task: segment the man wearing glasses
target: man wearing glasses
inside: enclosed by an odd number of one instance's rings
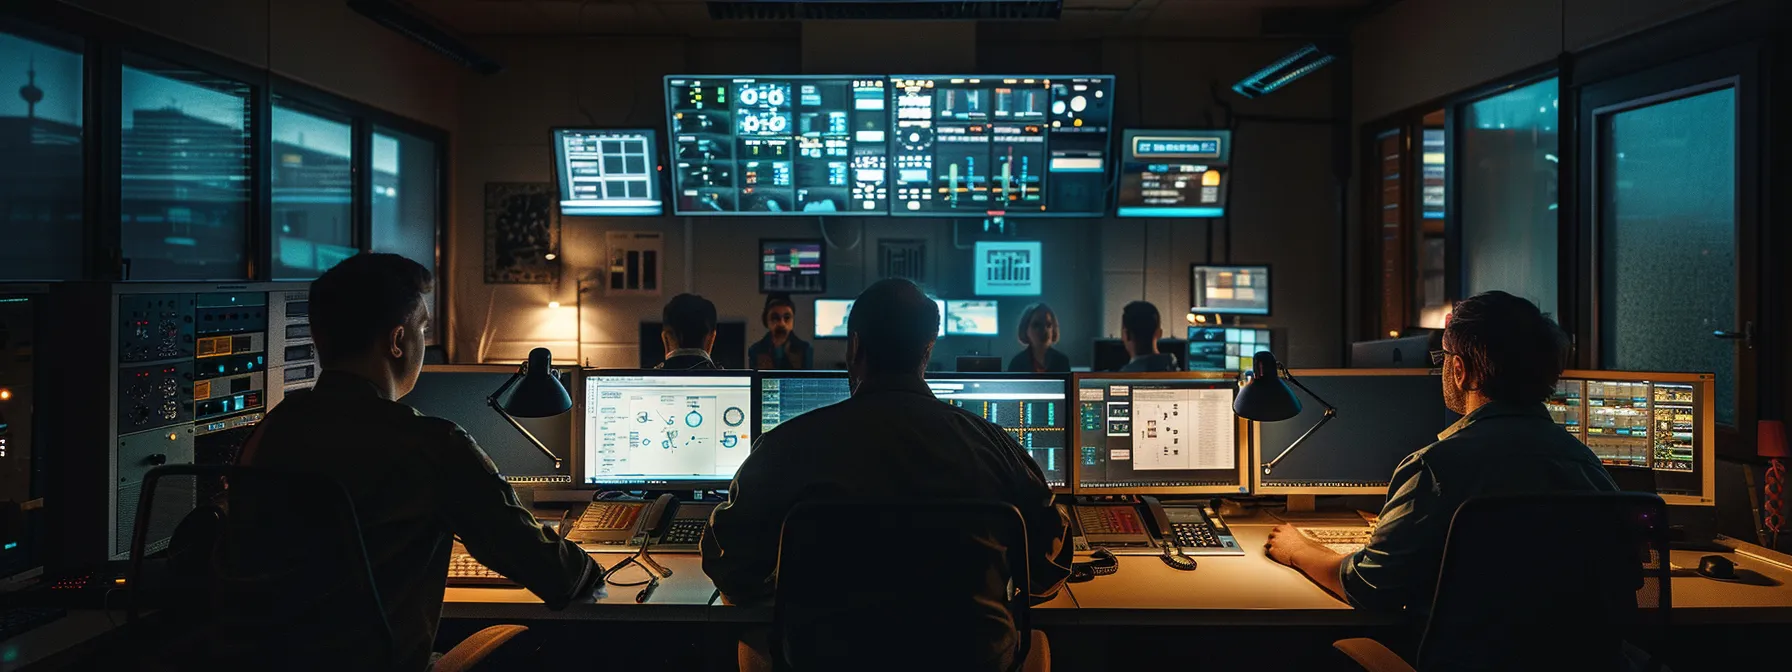
[[[1464,417],[1439,435],[1438,441],[1413,453],[1398,466],[1391,479],[1386,502],[1369,544],[1353,555],[1342,555],[1307,539],[1292,525],[1277,526],[1266,547],[1270,558],[1295,568],[1359,609],[1429,611],[1451,519],[1462,502],[1483,495],[1618,490],[1592,450],[1555,424],[1545,405],[1563,371],[1568,349],[1566,336],[1552,320],[1527,300],[1495,290],[1459,302],[1443,334],[1443,349],[1432,353],[1433,364],[1442,367],[1442,392],[1447,407]]]

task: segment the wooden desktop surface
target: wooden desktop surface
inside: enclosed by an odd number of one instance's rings
[[[1053,601],[1036,607],[1035,621],[1042,624],[1167,625],[1196,624],[1376,625],[1395,622],[1394,616],[1354,610],[1296,571],[1268,559],[1262,549],[1274,521],[1259,517],[1228,522],[1246,554],[1242,556],[1201,556],[1197,571],[1184,572],[1171,569],[1154,556],[1121,556],[1118,573],[1067,586]],[[653,558],[672,571],[644,605],[634,602],[639,587],[608,587],[597,601],[573,605],[559,612],[546,610],[535,596],[521,588],[448,588],[443,617],[520,620],[591,620],[769,622],[770,607],[728,605],[716,598],[714,586],[702,571],[700,555],[692,553],[654,553]],[[1683,572],[1672,580],[1675,624],[1792,623],[1792,558],[1734,540],[1722,540],[1737,551],[1727,555],[1742,569],[1756,572],[1779,585],[1752,585],[1720,582]],[[1684,568],[1696,568],[1704,552],[1674,551],[1671,561]],[[627,557],[628,553],[596,552],[592,556],[606,568]],[[622,569],[621,581],[645,579],[642,569]],[[1541,551],[1514,553],[1514,562],[1533,561]]]

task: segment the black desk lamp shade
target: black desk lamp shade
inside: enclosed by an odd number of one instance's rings
[[[1235,414],[1246,419],[1261,422],[1275,422],[1293,418],[1301,412],[1302,404],[1287,383],[1282,380],[1280,373],[1280,365],[1270,352],[1260,352],[1255,355],[1252,376],[1235,397],[1234,408]]]
[[[551,417],[569,411],[572,406],[570,395],[553,374],[551,352],[545,348],[534,348],[526,362],[499,388],[488,399],[488,404],[502,416],[533,445],[554,462],[555,469],[561,468],[563,460],[544,445],[516,420],[517,417],[538,418]],[[504,394],[513,388],[514,392],[504,401]]]

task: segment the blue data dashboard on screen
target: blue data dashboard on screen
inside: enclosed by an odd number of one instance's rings
[[[1105,213],[1114,89],[1113,76],[1002,75],[996,76],[940,75],[891,75],[891,214],[905,216],[952,216],[994,214],[1013,216],[1098,216]]]
[[[664,212],[658,168],[659,160],[655,131],[648,129],[556,129],[554,133],[556,168],[561,213],[566,216],[659,216]]]
[[[1225,215],[1230,176],[1231,132],[1224,130],[1178,130],[1166,131],[1130,129],[1124,132],[1119,168],[1118,217],[1218,218]]]
[[[665,79],[669,119],[674,211],[678,215],[888,214],[887,155],[888,149],[887,78],[883,76],[704,76],[674,75]]]

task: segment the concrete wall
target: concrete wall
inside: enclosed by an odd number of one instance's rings
[[[503,75],[464,80],[454,159],[458,178],[453,236],[456,359],[514,362],[538,344],[554,348],[558,359],[607,366],[635,365],[638,322],[657,319],[663,302],[679,291],[694,291],[715,300],[723,319],[747,321],[749,341],[762,336],[754,274],[756,240],[764,236],[818,237],[821,225],[813,218],[563,218],[564,281],[559,287],[484,285],[482,201],[487,181],[551,181],[551,126],[666,126],[661,77],[671,73],[905,72],[913,66],[904,49],[924,53],[927,64],[973,72],[1112,73],[1118,75],[1119,127],[1198,127],[1225,121],[1209,92],[1210,81],[1226,85],[1295,48],[1288,42],[1027,38],[987,26],[976,32],[899,26],[909,38],[866,49],[870,35],[849,26],[820,33],[806,26],[802,35],[683,38],[481,38],[475,43],[510,68]],[[1275,264],[1276,314],[1266,322],[1289,330],[1290,343],[1277,345],[1301,365],[1336,365],[1340,337],[1335,219],[1329,127],[1244,124],[1235,135],[1232,259]],[[1019,221],[1020,238],[1042,240],[1048,273],[1042,299],[1054,305],[1063,325],[1063,349],[1078,366],[1090,363],[1089,340],[1117,334],[1120,306],[1141,297],[1160,305],[1170,334],[1181,330],[1188,299],[1188,265],[1207,256],[1205,222],[1101,220]],[[955,248],[949,220],[829,217],[829,296],[853,297],[875,276],[876,240],[912,237],[928,241],[929,288],[945,298],[971,298],[970,251]],[[602,255],[604,231],[651,230],[666,234],[665,297],[618,299],[588,295],[580,312],[572,278],[589,273]],[[1243,101],[1226,91],[1241,113],[1322,116],[1331,114],[1329,78],[1343,70],[1323,72],[1262,101]],[[950,366],[950,356],[973,351],[1012,356],[1020,347],[1006,334],[997,338],[948,338],[936,347],[936,361]],[[822,342],[816,361],[823,367],[844,359],[844,344]],[[1027,298],[1003,299],[1001,321],[1010,330]],[[799,301],[798,333],[812,331],[807,301]],[[1224,236],[1216,234],[1216,258],[1224,251]],[[583,348],[574,346],[583,315]]]
[[[339,0],[63,0],[71,4],[165,36],[307,84],[415,120],[451,131],[457,129],[458,97],[463,68],[351,11]]]

